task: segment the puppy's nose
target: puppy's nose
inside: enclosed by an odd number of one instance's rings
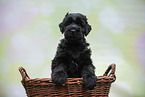
[[[71,29],[71,32],[74,33],[77,31],[75,29]]]

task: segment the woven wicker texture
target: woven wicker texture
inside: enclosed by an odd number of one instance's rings
[[[51,78],[44,78],[40,79],[38,78],[34,79],[30,79],[30,78],[23,67],[20,67],[19,70],[22,76],[22,81],[21,81],[26,91],[28,97],[65,97],[63,96],[68,97],[108,97],[110,88],[111,87],[111,83],[115,81],[116,79],[115,73],[115,69],[116,65],[115,64],[111,64],[107,69],[103,76],[98,76],[97,86],[92,90],[90,90],[86,89],[83,85],[83,78],[68,78],[66,82],[62,85],[57,85],[53,84]]]

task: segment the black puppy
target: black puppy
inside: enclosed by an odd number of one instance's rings
[[[84,86],[87,88],[92,89],[96,86],[97,80],[97,78],[94,71],[95,67],[93,66],[91,58],[90,59],[91,54],[91,50],[87,47],[90,45],[86,42],[85,37],[86,36],[88,35],[91,30],[91,26],[88,24],[86,16],[83,15],[79,13],[70,13],[72,14],[67,13],[62,23],[59,24],[60,30],[62,33],[63,34],[64,32],[64,39],[61,40],[61,42],[58,47],[55,58],[52,61],[52,72],[51,76],[52,80],[55,84],[64,84],[62,83],[66,82],[67,78],[79,78],[83,77],[84,82]]]

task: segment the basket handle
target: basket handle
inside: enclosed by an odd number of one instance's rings
[[[22,77],[22,81],[24,81],[30,79],[30,78],[27,73],[25,69],[23,67],[19,67],[19,72],[20,72]]]
[[[113,64],[109,65],[109,66],[103,75],[104,76],[109,76],[114,78],[113,81],[113,83],[116,79],[115,71],[116,67],[116,65],[114,64]]]

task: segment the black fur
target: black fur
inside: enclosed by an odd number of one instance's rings
[[[79,78],[83,77],[84,82],[84,86],[89,89],[93,89],[96,85],[97,81],[97,78],[94,71],[95,68],[92,63],[91,56],[91,51],[88,47],[89,45],[86,41],[85,36],[87,36],[91,30],[91,26],[88,24],[86,16],[83,15],[79,13],[70,13],[72,14],[67,13],[62,23],[59,24],[60,30],[64,35],[64,39],[62,39],[59,45],[57,50],[56,55],[52,61],[52,75],[51,73],[52,81],[56,84],[64,84],[62,83],[66,82],[67,78]]]

